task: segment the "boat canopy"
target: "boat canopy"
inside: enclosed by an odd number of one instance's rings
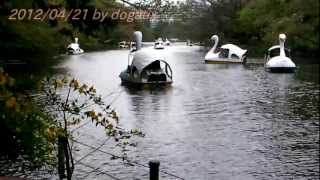
[[[235,55],[239,57],[240,59],[247,51],[248,50],[244,50],[235,45],[231,44],[228,44],[221,46],[221,49],[228,49],[229,51],[230,56]]]
[[[272,51],[276,49],[280,49],[280,45],[274,45],[276,46],[272,46],[272,47],[268,49],[268,51]],[[288,48],[285,48],[285,51],[290,51],[288,52],[292,51]]]
[[[153,62],[158,60],[159,61],[165,62],[167,64],[164,60],[163,56],[162,56],[156,51],[152,49],[143,49],[136,52],[135,52],[134,56],[132,60],[132,64],[131,66],[136,68],[139,73],[141,73],[145,67],[146,68],[149,65],[153,63]]]
[[[274,45],[276,46],[271,46],[273,47],[269,48],[266,54],[270,55],[271,57],[278,56],[280,53],[280,45]],[[292,56],[291,55],[291,50],[289,48],[285,48],[285,52],[288,57]]]

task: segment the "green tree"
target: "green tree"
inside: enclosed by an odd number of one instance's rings
[[[258,44],[265,49],[266,48],[278,42],[278,34],[285,33],[288,35],[290,47],[295,51],[302,52],[309,55],[311,54],[316,55],[319,47],[319,2],[312,0],[301,1],[297,0],[252,0],[245,8],[240,11],[236,24],[238,28],[238,34],[242,34],[242,41],[248,40],[253,45]]]
[[[22,167],[22,171],[30,171],[45,166],[49,169],[53,169],[56,158],[53,152],[54,152],[56,140],[55,135],[55,125],[47,115],[43,113],[31,97],[24,93],[17,91],[17,87],[15,85],[15,80],[12,78],[0,67],[0,138],[3,145],[0,149],[0,159],[10,163],[1,164],[0,175],[12,175],[19,169],[14,165],[18,164],[18,167]]]

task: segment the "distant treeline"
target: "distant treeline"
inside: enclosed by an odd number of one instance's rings
[[[168,38],[175,38],[203,42],[210,46],[210,37],[214,34],[219,35],[223,44],[228,42],[239,44],[243,47],[249,49],[251,56],[261,56],[268,47],[278,43],[278,33],[286,33],[288,37],[287,45],[292,49],[294,54],[300,56],[318,56],[319,42],[319,0],[199,0],[187,0],[174,3],[169,0],[140,0],[133,4],[129,1],[103,0],[12,0],[8,2],[0,0],[0,56],[10,57],[40,55],[53,55],[64,52],[67,45],[72,42],[74,37],[79,37],[82,48],[87,51],[115,47],[119,41],[130,40],[132,32],[140,29],[144,35],[144,40],[151,41],[159,37]],[[145,10],[162,15],[158,21],[137,21],[129,23],[107,18],[102,22],[94,21],[90,18],[83,20],[74,20],[62,21],[56,20],[36,21],[32,20],[14,21],[7,20],[11,10],[17,8],[50,9],[48,8],[87,9],[90,17],[93,10],[98,9],[104,11],[121,8],[131,10]]]

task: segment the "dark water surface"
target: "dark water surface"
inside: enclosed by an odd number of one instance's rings
[[[199,51],[199,47],[187,47],[183,45],[170,47],[164,50],[167,62],[172,66],[174,82],[170,88],[152,90],[144,89],[130,89],[120,85],[119,73],[127,67],[128,50],[117,50],[84,54],[79,56],[71,56],[58,68],[84,82],[95,85],[99,93],[106,95],[112,92],[119,92],[112,95],[108,100],[116,98],[114,107],[120,115],[121,125],[128,128],[139,127],[147,134],[144,138],[137,139],[138,147],[129,151],[129,158],[148,166],[148,161],[155,159],[161,162],[160,169],[166,171],[189,180],[277,179],[319,179],[319,89],[318,78],[308,74],[319,74],[313,66],[301,65],[296,74],[272,74],[264,71],[263,64],[235,65],[216,65],[203,63],[204,52]],[[110,156],[100,152],[95,152],[90,156],[86,157],[82,162],[121,179],[148,179],[148,168],[137,166],[130,166],[123,164],[121,160],[110,160]],[[98,146],[107,139],[102,129],[89,124],[77,131],[76,136],[78,140],[94,146]],[[75,172],[76,179],[113,179],[78,163]],[[92,150],[76,143],[75,159],[79,159]],[[108,152],[121,155],[120,150],[107,143],[101,149]],[[160,172],[162,179],[177,179]],[[250,62],[260,62],[251,58]]]

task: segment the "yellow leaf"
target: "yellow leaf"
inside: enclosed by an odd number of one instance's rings
[[[9,108],[15,108],[17,105],[16,98],[14,97],[9,98],[6,102],[6,107]]]
[[[9,87],[12,87],[15,83],[15,79],[11,78],[8,78],[8,83]]]
[[[16,129],[16,132],[21,132],[21,130],[18,126]]]
[[[6,75],[5,77],[1,72],[0,77],[0,85],[5,85],[7,81]]]

